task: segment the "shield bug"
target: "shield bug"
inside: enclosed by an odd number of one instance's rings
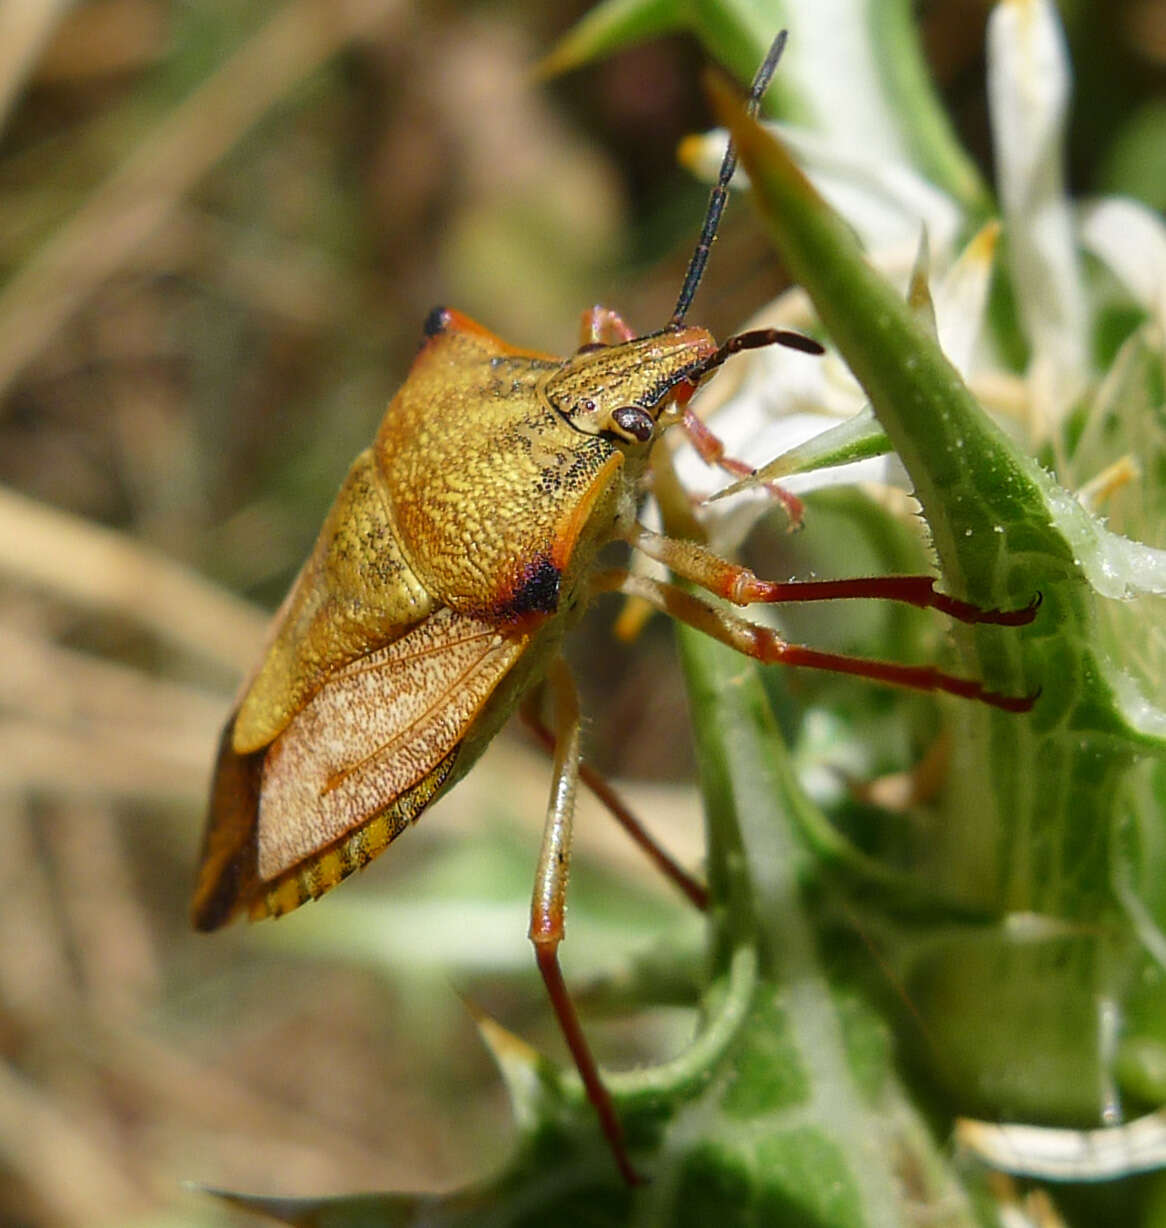
[[[819,354],[817,341],[773,328],[739,334],[718,345],[707,331],[684,322],[714,239],[736,159],[729,147],[675,311],[664,329],[637,337],[614,311],[596,307],[584,314],[582,344],[565,360],[515,348],[456,311],[436,308],[425,322],[423,343],[404,384],[390,404],[372,446],[356,459],[303,569],[273,621],[265,656],[243,688],[222,734],[193,909],[195,927],[213,930],[237,915],[279,916],[324,893],[374,857],[465,775],[525,695],[545,679],[553,697],[553,782],[533,894],[529,935],[556,1015],[623,1177],[635,1181],[618,1118],[579,1023],[559,967],[575,790],[581,773],[643,844],[650,842],[580,762],[578,705],[560,645],[591,599],[605,591],[632,594],[759,660],[847,672],[897,685],[952,693],[1012,711],[1027,711],[1033,699],[987,692],[979,683],[931,669],[855,659],[798,646],[685,590],[596,563],[602,546],[621,539],[700,588],[736,604],[881,597],[937,609],[964,621],[1018,625],[1031,620],[1035,610],[984,611],[936,592],[929,577],[896,577],[823,582],[772,583],[694,543],[654,534],[636,520],[653,446],[666,429],[679,424],[707,458],[739,472],[687,406],[698,385],[740,350],[780,344]],[[781,53],[785,35],[777,38],[751,89],[755,110]],[[652,845],[655,857],[698,905],[704,890]]]

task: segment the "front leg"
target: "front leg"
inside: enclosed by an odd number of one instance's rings
[[[580,332],[580,347],[585,349],[594,346],[608,346],[615,345],[635,339],[636,334],[616,310],[596,305],[582,312]]]
[[[681,426],[690,442],[706,464],[717,467],[737,479],[753,476],[755,469],[745,461],[726,455],[724,443],[690,407],[685,406],[681,420]],[[776,482],[765,482],[762,487],[783,506],[789,520],[791,529],[798,529],[804,520],[805,508],[801,500]]]
[[[822,651],[788,642],[774,630],[746,620],[672,585],[629,573],[622,568],[595,574],[591,582],[593,593],[618,592],[643,599],[650,605],[762,664],[780,664],[847,674],[898,687],[929,692],[943,692],[1011,712],[1030,712],[1039,694],[1010,695],[986,689],[982,683],[928,666],[913,666]]]
[[[623,537],[629,544],[698,586],[737,605],[772,604],[847,599],[874,599],[891,600],[925,609],[931,607],[963,623],[1020,626],[1033,622],[1040,604],[1039,594],[1026,606],[1008,610],[985,609],[937,591],[934,579],[928,576],[861,577],[838,580],[777,582],[760,579],[749,569],[721,557],[695,542],[663,536],[636,522]]]

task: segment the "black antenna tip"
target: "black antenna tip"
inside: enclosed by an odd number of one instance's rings
[[[728,187],[736,167],[736,151],[730,139],[715,185],[710,196],[702,229],[688,267],[670,324],[674,326],[681,326],[702,279],[727,199]],[[761,100],[773,76],[786,44],[788,31],[783,29],[776,36],[753,79],[746,105],[747,112],[753,117],[758,113]]]

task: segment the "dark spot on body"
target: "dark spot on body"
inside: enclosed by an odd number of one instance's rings
[[[446,330],[449,324],[450,316],[449,310],[442,306],[436,306],[428,313],[423,324],[423,333],[426,338],[431,338],[440,334]]]
[[[508,612],[517,616],[534,613],[553,613],[557,611],[561,579],[561,573],[548,556],[542,555],[526,564],[507,607]]]

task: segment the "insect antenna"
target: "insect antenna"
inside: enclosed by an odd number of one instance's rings
[[[670,324],[677,327],[683,323],[696,291],[702,279],[728,196],[728,186],[736,167],[737,159],[736,150],[731,140],[728,144],[716,183],[711,193],[702,229],[688,267]],[[782,30],[776,37],[752,81],[746,106],[749,115],[755,116],[783,52],[789,32]]]

